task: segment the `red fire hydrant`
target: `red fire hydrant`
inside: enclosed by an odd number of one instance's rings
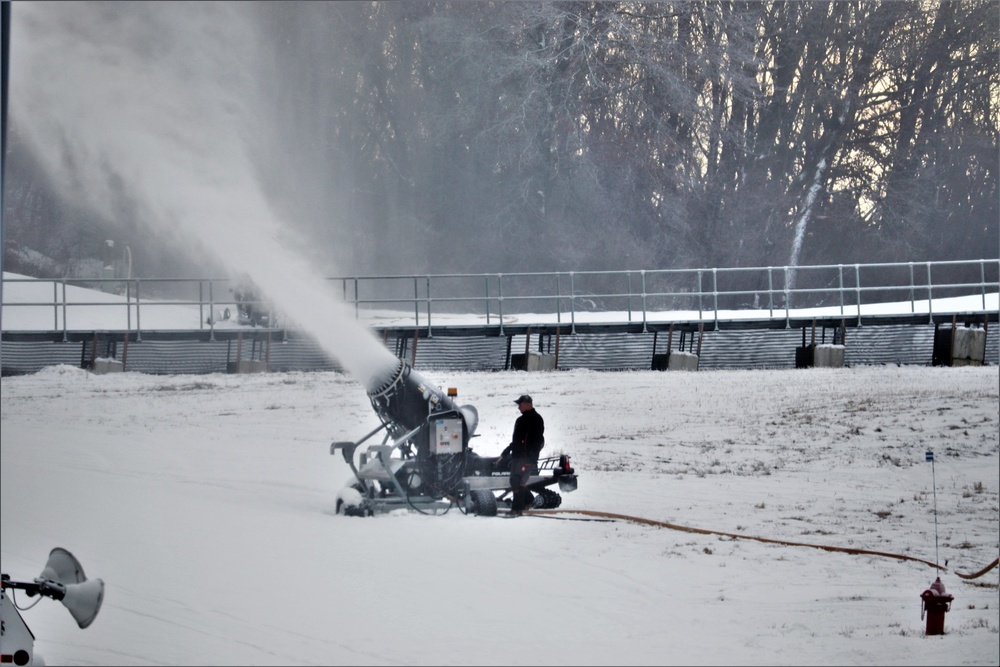
[[[921,619],[923,619],[925,611],[927,616],[925,635],[944,635],[944,621],[945,613],[949,611],[953,596],[947,593],[939,577],[921,594],[922,604]]]

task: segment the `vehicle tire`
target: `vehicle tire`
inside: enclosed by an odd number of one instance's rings
[[[357,517],[371,516],[371,513],[366,511],[363,506],[345,505],[342,500],[338,499],[336,506],[336,513],[339,515]]]
[[[477,489],[470,492],[472,503],[472,510],[475,515],[488,516],[496,516],[498,511],[497,499],[492,491]]]
[[[343,505],[342,501],[338,500],[337,513],[345,516],[358,517],[372,516],[371,511],[366,511],[364,507],[358,506]]]
[[[532,506],[533,509],[555,509],[559,507],[561,503],[561,497],[558,493],[548,489],[541,489],[536,494]]]
[[[351,504],[345,503],[343,497],[337,497],[335,510],[337,515],[352,516],[359,516],[361,517],[370,515],[371,513],[367,512],[363,503],[355,504]],[[359,496],[364,494],[364,489],[358,484],[354,484],[350,488],[358,493]]]

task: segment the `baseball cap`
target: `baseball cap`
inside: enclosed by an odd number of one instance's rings
[[[533,404],[533,401],[530,395],[524,394],[517,398],[514,402],[518,404],[525,403]]]

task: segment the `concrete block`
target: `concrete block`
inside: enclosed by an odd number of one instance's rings
[[[953,365],[982,365],[985,359],[986,339],[986,332],[983,328],[955,328],[954,333],[954,341],[952,353]]]
[[[553,355],[536,353],[530,353],[528,357],[528,366],[527,370],[532,371],[550,371],[555,370],[555,356]]]
[[[669,356],[668,365],[668,370],[677,370],[698,371],[699,358],[697,354],[679,351],[671,351]]]
[[[227,365],[227,373],[255,373],[268,371],[267,362],[254,360],[242,360],[237,362],[229,362]]]
[[[814,367],[842,368],[844,366],[845,348],[843,345],[819,344],[815,346],[814,355]]]
[[[534,352],[530,352],[526,354],[511,354],[511,368],[515,370],[538,371],[551,371],[556,369],[556,362],[555,355],[545,354]]]
[[[94,360],[92,370],[93,373],[98,374],[103,374],[111,372],[120,372],[124,371],[124,363],[115,359],[99,358]]]

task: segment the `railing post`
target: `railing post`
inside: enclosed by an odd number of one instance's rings
[[[769,309],[769,318],[773,318],[773,267],[769,266],[767,271],[768,275],[768,287]]]
[[[209,279],[209,300],[210,314],[209,318],[210,326],[210,340],[214,342],[215,341],[214,332],[215,319],[214,300],[214,292],[213,281]]]
[[[575,335],[575,279],[574,272],[569,272],[570,282],[570,293],[571,315],[571,333]]]
[[[627,321],[631,324],[632,318],[631,307],[632,291],[631,270],[626,273],[627,277],[627,287],[628,291],[627,310]]]
[[[63,342],[68,341],[67,328],[68,310],[67,306],[66,287],[65,281],[61,281],[62,289],[62,298],[63,316],[62,320]]]
[[[486,321],[487,326],[491,325],[490,324],[490,296],[489,275],[484,276],[485,288],[485,299]]]
[[[843,265],[838,263],[839,289],[840,313],[842,320],[844,315],[844,292],[843,269]]]
[[[914,270],[913,261],[909,262],[910,286],[911,313],[915,313],[915,289]]]
[[[713,286],[713,299],[715,318],[715,330],[719,330],[718,319],[719,314],[718,303],[718,297],[717,274],[717,268],[712,268]]]
[[[557,299],[556,304],[557,324],[561,324],[561,282],[560,278],[561,274],[557,272],[555,276],[556,278],[556,289]]]
[[[415,321],[415,327],[419,327],[419,301],[418,284],[418,280],[415,276],[413,280],[414,290],[414,299]]]
[[[985,266],[985,259],[980,260],[981,285],[982,305],[984,312],[986,309],[986,289]]]
[[[496,274],[498,283],[498,303],[499,331],[500,335],[504,336],[504,319],[503,302],[502,273]]]
[[[136,281],[136,342],[141,342],[141,299],[140,295],[141,291],[141,281],[137,278]]]
[[[789,288],[789,266],[783,267],[784,279],[783,289],[785,306],[786,324],[786,329],[790,329],[790,306],[791,294]]]
[[[926,262],[927,276],[928,307],[929,319],[929,323],[933,324],[933,300],[932,291],[933,293],[932,279],[931,262]]]
[[[697,272],[698,302],[699,320],[701,320],[703,316],[703,307],[702,296],[703,288],[702,271],[700,268]]]
[[[647,333],[647,291],[645,277],[645,270],[641,270],[640,273],[641,278],[642,300],[643,333]]]
[[[426,275],[426,297],[427,319],[428,338],[432,338],[432,307],[431,284],[431,279],[430,275]]]
[[[862,297],[861,296],[862,292],[861,288],[860,267],[857,263],[854,265],[855,269],[856,290],[857,302],[858,327],[862,327],[861,306]]]
[[[58,286],[58,282],[54,281],[52,282],[53,288],[53,330],[55,331],[59,330],[59,309]]]
[[[127,329],[129,332],[132,328],[131,321],[132,310],[131,303],[131,292],[132,280],[130,279],[126,281],[126,294],[127,316]]]

